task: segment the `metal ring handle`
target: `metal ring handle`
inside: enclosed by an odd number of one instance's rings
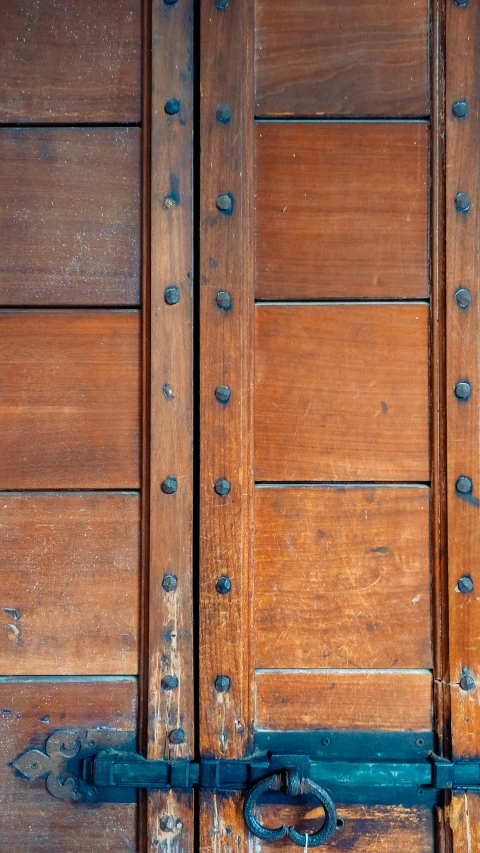
[[[281,790],[283,783],[282,773],[277,773],[262,780],[254,785],[247,795],[244,804],[244,817],[247,825],[252,833],[261,840],[272,841],[279,840],[287,835],[297,845],[304,848],[311,847],[317,847],[327,842],[335,831],[337,818],[335,804],[327,792],[311,780],[307,778],[300,779],[298,772],[294,771],[287,771],[285,788],[293,797],[307,792],[314,795],[325,811],[325,821],[321,829],[314,833],[299,833],[294,826],[288,827],[284,824],[276,828],[268,828],[259,823],[256,817],[256,808],[259,798],[267,791],[272,790],[277,791]]]

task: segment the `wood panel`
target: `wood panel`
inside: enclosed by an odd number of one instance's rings
[[[426,305],[334,305],[259,305],[256,310],[256,478],[261,481],[429,481],[428,391],[428,309]]]
[[[432,728],[432,677],[430,672],[417,670],[390,671],[386,670],[337,670],[326,671],[291,670],[283,671],[259,671],[256,677],[256,728],[275,731],[329,729],[396,731],[400,730],[425,731]]]
[[[429,493],[427,488],[361,488],[357,487],[297,488],[282,487],[256,489],[256,551],[255,576],[256,666],[263,668],[301,667],[392,668],[428,668],[432,665],[431,642]]]
[[[0,489],[103,488],[137,488],[139,483],[139,319],[136,311],[5,311],[0,313]]]
[[[446,813],[452,837],[454,853],[472,853],[480,848],[480,796],[475,793],[458,792],[453,795],[450,803],[446,809]]]
[[[455,758],[477,757],[480,751],[480,718],[478,712],[480,700],[480,603],[478,599],[480,533],[479,516],[480,494],[480,353],[480,304],[478,286],[480,274],[480,263],[478,247],[480,230],[480,170],[478,148],[480,129],[480,96],[478,83],[480,71],[480,10],[477,3],[462,9],[450,3],[447,8],[447,169],[446,198],[447,258],[447,428],[449,618],[450,673],[452,712],[452,745]],[[456,210],[455,197],[458,192],[467,192],[471,201],[471,210],[465,214]],[[468,102],[468,118],[456,119],[451,112],[452,102],[463,99]],[[468,381],[471,391],[469,399],[459,399],[454,390],[457,382]],[[459,687],[464,668],[473,676],[475,685],[470,692]],[[464,476],[472,482],[471,492],[461,493],[456,488],[458,478]],[[460,287],[464,296],[470,295],[471,303],[460,308],[455,295]],[[464,577],[472,581],[474,589],[462,593],[457,582]]]
[[[357,853],[412,853],[434,853],[433,834],[433,813],[431,809],[419,807],[358,805],[337,807],[338,818],[344,823],[327,844],[327,850]],[[296,826],[301,833],[317,831],[321,825],[321,810],[310,807],[283,806],[266,804],[257,809],[262,822],[268,826],[277,826],[283,823]],[[284,853],[297,853],[298,847],[288,841],[274,843],[262,842],[257,846],[264,853],[280,850]]]
[[[429,109],[428,72],[429,0],[398,0],[394,3],[385,3],[379,0],[298,0],[293,4],[283,3],[280,9],[275,0],[256,0],[256,109],[258,115],[280,115],[313,116],[317,115],[382,116],[426,115]]]
[[[0,738],[1,742],[0,781],[1,814],[0,819],[0,852],[5,853],[44,853],[81,853],[100,849],[125,853],[136,850],[135,805],[106,804],[98,805],[60,802],[46,792],[44,778],[33,783],[21,777],[10,765],[11,761],[28,748],[42,748],[48,735],[59,729],[88,729],[103,726],[134,731],[136,724],[136,681],[132,679],[62,679],[29,678],[29,679],[0,679]]]
[[[2,590],[2,637],[0,647],[0,674],[10,675],[40,673],[47,675],[64,674],[135,674],[138,667],[139,543],[139,500],[136,494],[93,493],[0,494],[0,539],[3,558],[0,568],[0,586]]]
[[[9,0],[0,7],[0,30],[2,34],[2,50],[0,54],[0,78],[3,82],[0,106],[0,123],[54,123],[137,122],[141,116],[141,0],[63,0],[62,4],[54,0]]]
[[[256,297],[263,299],[385,298],[424,298],[428,293],[428,127],[426,123],[262,123],[256,126]]]
[[[0,130],[0,189],[3,201],[0,216],[0,305],[38,306],[49,305],[136,305],[139,301],[140,264],[140,132],[137,128],[5,129]]]

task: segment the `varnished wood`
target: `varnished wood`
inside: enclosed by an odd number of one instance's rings
[[[119,488],[137,488],[139,483],[139,321],[137,311],[2,311],[0,317],[0,489]]]
[[[2,49],[0,53],[0,77],[2,84],[0,103],[0,122],[16,124],[40,123],[53,124],[69,123],[90,124],[98,122],[138,122],[141,116],[141,0],[63,0],[62,4],[54,0],[9,0],[0,7],[0,31],[2,35]]]
[[[449,615],[450,674],[452,710],[452,744],[455,757],[474,757],[480,752],[480,719],[478,712],[480,689],[478,662],[480,653],[479,626],[480,615],[478,558],[480,546],[479,504],[480,496],[480,352],[479,348],[480,318],[479,282],[480,264],[478,249],[479,227],[478,207],[480,203],[480,167],[478,151],[480,93],[478,84],[480,69],[480,10],[477,3],[462,9],[452,5],[447,7],[447,105],[458,99],[467,99],[469,106],[469,117],[463,121],[456,120],[447,110],[447,172],[446,195],[447,227],[447,423]],[[458,191],[468,192],[472,203],[471,212],[465,215],[455,211],[454,198]],[[467,402],[458,401],[453,390],[456,382],[468,378],[473,393]],[[467,310],[460,310],[453,295],[459,287],[469,288],[473,299]],[[456,492],[455,483],[460,475],[467,475],[474,482],[472,495],[461,496]],[[458,687],[464,666],[475,676],[476,686],[470,694]],[[468,574],[476,585],[473,593],[461,594],[458,589],[458,578]]]
[[[428,310],[426,305],[335,305],[261,305],[256,307],[256,478],[262,481],[428,481],[430,475],[428,421]]]
[[[428,731],[432,724],[432,680],[430,672],[413,670],[392,671],[384,670],[337,670],[320,671],[299,670],[273,671],[263,670],[256,674],[256,728],[275,731],[329,729],[396,731],[401,730]]]
[[[45,778],[31,782],[19,776],[9,763],[28,748],[43,748],[48,735],[59,729],[79,729],[82,733],[91,728],[103,727],[134,730],[136,723],[136,681],[132,679],[52,679],[32,678],[0,680],[0,736],[2,747],[0,766],[1,815],[0,852],[5,853],[82,853],[86,851],[111,850],[117,853],[132,853],[136,848],[135,805],[111,804],[64,803],[49,795],[45,788]]]
[[[413,298],[428,296],[428,125],[422,122],[404,123],[262,123],[256,126],[256,297],[264,299],[384,298]]]
[[[332,116],[387,116],[426,115],[429,110],[428,71],[429,0],[395,0],[394,4],[381,0],[298,0],[280,5],[274,0],[256,0],[255,56],[256,60],[256,110],[259,115]]]
[[[256,549],[255,578],[256,666],[268,668],[355,667],[368,669],[383,668],[428,668],[432,666],[430,594],[431,587],[429,525],[430,513],[429,489],[424,488],[347,488],[343,487],[297,488],[283,487],[256,489]]]
[[[112,306],[135,305],[139,303],[140,265],[140,132],[137,128],[11,129],[0,129],[0,191],[3,199],[0,215],[0,305],[29,306],[61,305]]]
[[[135,674],[138,666],[139,510],[138,494],[73,493],[0,494],[0,545],[3,557],[0,569],[0,586],[3,590],[0,650],[0,674],[11,675],[41,673],[45,675],[78,674]]]

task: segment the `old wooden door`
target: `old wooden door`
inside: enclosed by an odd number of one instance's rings
[[[11,0],[0,5],[0,512],[2,627],[0,647],[0,851],[192,853],[269,853],[314,847],[360,853],[472,853],[480,848],[480,614],[476,586],[478,573],[480,452],[478,259],[479,255],[480,8],[477,0]]]

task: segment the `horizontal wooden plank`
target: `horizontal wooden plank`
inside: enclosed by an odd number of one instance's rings
[[[6,311],[0,312],[0,489],[113,488],[137,488],[139,484],[139,353],[140,339],[139,316],[137,311]]]
[[[0,586],[3,590],[1,611],[0,674],[9,675],[41,673],[47,675],[66,674],[135,674],[138,669],[139,559],[140,508],[138,494],[86,493],[0,493],[0,549],[3,555],[0,567]]]
[[[337,730],[425,731],[430,729],[432,724],[432,677],[429,671],[342,670],[318,671],[292,670],[280,671],[259,671],[256,676],[256,728],[275,731],[328,729]]]
[[[256,306],[256,478],[261,481],[429,481],[428,390],[428,307],[423,304],[381,305],[369,303],[357,305],[345,304]]]
[[[256,666],[263,668],[308,667],[427,668],[432,666],[431,645],[429,490],[424,487],[400,488],[323,487],[303,488],[256,488],[255,622],[256,626]]]
[[[137,128],[11,129],[2,128],[0,132],[0,187],[2,198],[0,217],[0,305],[38,306],[47,305],[136,305],[139,301],[140,277],[140,177],[141,159],[140,132]]]
[[[326,850],[358,853],[414,853],[434,853],[434,841],[433,811],[429,808],[421,807],[358,805],[358,806],[337,806],[337,815],[342,824],[326,846]],[[302,806],[276,804],[261,804],[258,814],[262,823],[270,827],[276,827],[282,824],[295,825],[299,833],[314,832],[321,828],[323,821],[322,809],[311,804]],[[271,843],[262,841],[257,843],[256,850],[273,853],[280,848],[283,853],[298,853],[299,848],[290,841]]]
[[[0,78],[2,82],[2,95],[0,103],[0,123],[54,123],[135,122],[141,118],[141,34],[142,0],[61,0],[9,0],[0,5],[0,29],[3,37],[0,58]]]
[[[64,803],[48,794],[45,788],[45,777],[33,782],[19,776],[10,763],[28,748],[43,748],[46,738],[58,729],[79,729],[83,732],[90,728],[103,727],[131,730],[136,729],[136,681],[132,679],[59,681],[34,678],[25,680],[0,680],[0,740],[2,744],[0,766],[0,800],[2,805],[0,820],[0,852],[5,853],[41,853],[79,853],[111,850],[120,853],[132,853],[137,849],[135,805],[107,804],[95,806],[85,803]]]
[[[429,109],[428,76],[429,0],[395,0],[394,4],[379,0],[298,0],[291,4],[283,3],[280,10],[276,0],[256,0],[256,102],[258,115],[293,115],[306,116],[323,115],[368,116],[426,115]]]
[[[426,123],[275,123],[258,123],[256,128],[257,188],[256,213],[256,297],[264,299],[379,298],[416,298],[428,295],[428,127]]]

